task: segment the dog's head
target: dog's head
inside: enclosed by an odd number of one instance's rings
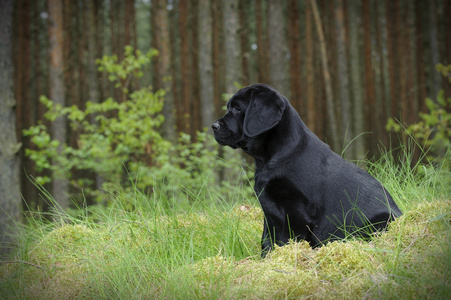
[[[229,146],[233,148],[241,148],[247,152],[252,141],[259,137],[278,125],[288,104],[286,99],[270,86],[263,84],[254,84],[240,90],[228,101],[226,114],[212,125],[214,132],[216,141],[220,144]]]

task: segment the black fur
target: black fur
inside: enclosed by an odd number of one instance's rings
[[[374,178],[366,172],[335,153],[313,133],[306,126],[288,100],[270,86],[262,84],[254,84],[238,91],[227,103],[227,113],[212,125],[217,143],[235,148],[241,148],[255,159],[256,168],[255,175],[255,190],[265,215],[262,243],[262,256],[272,249],[274,244],[283,245],[291,239],[308,241],[313,247],[332,239],[344,238],[347,233],[368,237],[373,232],[384,229],[388,222],[401,215],[401,212],[386,189]]]

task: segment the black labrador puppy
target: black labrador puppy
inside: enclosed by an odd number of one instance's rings
[[[332,239],[341,239],[350,234],[369,238],[373,232],[384,229],[389,221],[402,214],[390,195],[380,182],[366,172],[335,153],[312,132],[308,129],[287,99],[269,85],[261,84],[253,84],[238,91],[227,103],[227,113],[212,125],[216,140],[219,144],[242,149],[253,157],[256,165],[255,178],[255,191],[261,204],[265,216],[262,243],[262,254],[263,258],[274,246],[286,244],[290,239],[307,241],[314,247]]]

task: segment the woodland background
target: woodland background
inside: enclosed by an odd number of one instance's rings
[[[76,147],[77,135],[61,118],[51,124],[44,118],[45,108],[38,98],[43,94],[58,104],[83,108],[87,101],[98,103],[111,96],[121,103],[123,95],[97,67],[96,60],[106,55],[116,55],[119,61],[124,58],[124,46],[129,45],[144,52],[154,47],[160,53],[145,70],[142,78],[121,83],[132,91],[151,84],[154,90],[166,89],[164,111],[165,121],[161,129],[163,137],[175,142],[179,131],[195,136],[196,132],[210,127],[214,120],[223,114],[224,98],[237,91],[239,87],[258,82],[268,83],[287,97],[309,127],[338,153],[357,136],[347,149],[347,159],[363,159],[377,156],[381,145],[394,148],[400,142],[385,130],[388,117],[393,117],[408,124],[418,121],[419,112],[425,111],[425,97],[436,98],[440,90],[451,97],[451,84],[435,69],[438,64],[451,65],[451,0],[334,0],[297,0],[275,1],[253,0],[144,0],[127,1],[107,0],[11,0],[11,10],[5,10],[2,15],[11,14],[12,50],[12,71],[5,76],[13,79],[17,139],[20,144],[20,183],[22,197],[33,207],[45,209],[39,191],[30,179],[38,175],[33,161],[25,155],[25,149],[35,147],[21,131],[40,122],[51,128],[53,137]],[[67,188],[56,187],[55,194]]]

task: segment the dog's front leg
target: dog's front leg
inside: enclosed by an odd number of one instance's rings
[[[262,248],[261,257],[264,258],[265,258],[268,253],[272,250],[273,246],[273,241],[269,233],[269,228],[268,223],[266,217],[264,220],[263,233],[261,242]]]

